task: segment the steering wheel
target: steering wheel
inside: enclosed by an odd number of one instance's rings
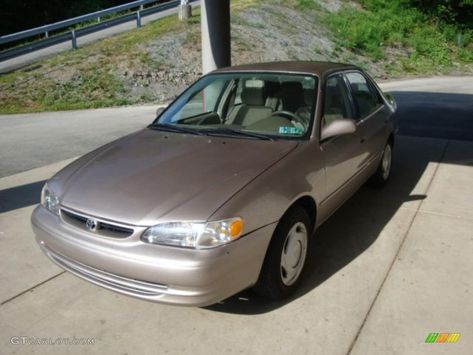
[[[290,118],[292,122],[293,119],[294,120],[305,127],[305,123],[302,118],[297,115],[296,114],[289,111],[281,110],[280,111],[276,111],[271,114],[271,116],[285,116]]]

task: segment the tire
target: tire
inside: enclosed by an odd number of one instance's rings
[[[288,211],[280,221],[274,233],[266,254],[262,269],[257,283],[254,288],[254,291],[261,296],[274,300],[281,300],[286,298],[292,294],[297,288],[301,280],[304,268],[306,264],[311,236],[311,221],[306,211],[302,207],[296,206]]]
[[[391,174],[392,158],[392,143],[388,142],[384,148],[382,157],[378,167],[376,171],[369,181],[369,185],[375,187],[380,188],[385,186],[389,180]]]

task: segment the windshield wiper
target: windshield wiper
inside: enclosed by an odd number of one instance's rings
[[[147,127],[151,129],[166,131],[171,132],[187,133],[197,135],[221,135],[240,136],[259,139],[264,140],[268,140],[273,141],[272,138],[266,135],[253,132],[243,131],[226,127],[222,128],[209,129],[203,130],[195,129],[179,125],[171,124],[152,124]]]
[[[185,133],[197,135],[203,135],[204,133],[198,130],[187,127],[184,127],[172,124],[163,124],[157,123],[159,124],[152,124],[147,127],[151,129],[164,131],[171,132]]]
[[[272,141],[274,139],[266,135],[253,132],[243,131],[236,129],[229,128],[225,127],[226,128],[220,127],[222,128],[208,129],[204,131],[208,135],[213,135],[211,134],[217,135],[222,134],[227,135],[231,135],[235,136],[236,135],[246,137],[255,138],[263,140],[267,140]]]

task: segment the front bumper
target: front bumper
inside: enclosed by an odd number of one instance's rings
[[[142,299],[163,303],[192,306],[204,306],[218,302],[256,283],[259,275],[267,248],[276,224],[264,227],[226,245],[212,249],[197,250],[146,244],[140,241],[137,235],[122,239],[102,237],[67,224],[40,205],[34,211],[31,219],[37,242],[48,257],[59,266],[82,278],[105,288]]]

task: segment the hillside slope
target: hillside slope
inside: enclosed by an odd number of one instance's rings
[[[187,22],[179,22],[175,16],[156,21],[142,28],[108,38],[74,51],[66,52],[34,64],[21,70],[0,76],[0,112],[5,113],[86,108],[145,103],[156,103],[170,100],[200,75],[201,67],[199,10],[194,10],[194,17]],[[349,41],[343,31],[345,23],[336,23],[347,14],[367,12],[357,2],[336,0],[232,0],[232,64],[279,60],[323,60],[355,63],[365,68],[377,78],[382,78],[443,73],[473,73],[473,64],[469,57],[458,62],[453,49],[451,53],[452,60],[442,65],[433,64],[428,67],[422,62],[418,65],[410,59],[416,51],[409,47],[410,43],[395,42],[382,48],[382,55],[370,52],[369,48],[358,48]]]

